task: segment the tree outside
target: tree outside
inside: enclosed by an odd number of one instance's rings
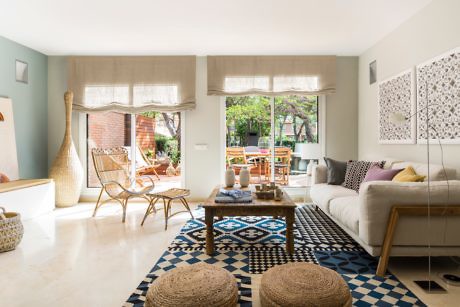
[[[275,145],[290,147],[293,151],[296,143],[318,143],[318,96],[283,96],[281,97],[275,97]],[[265,140],[270,137],[270,97],[262,96],[243,96],[241,97],[227,97],[226,108],[227,146],[241,146],[256,145],[253,140]]]
[[[181,112],[165,113],[151,111],[142,113],[141,115],[152,118],[157,122],[158,131],[155,135],[155,152],[152,150],[148,150],[144,153],[150,158],[155,158],[158,156],[166,156],[176,165],[180,163],[181,133]],[[162,126],[165,129],[161,129]]]

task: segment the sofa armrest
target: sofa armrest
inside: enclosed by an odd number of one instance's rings
[[[387,181],[374,181],[363,183],[359,192],[359,235],[362,240],[369,245],[378,246],[382,245],[387,226],[388,220],[392,207],[396,205],[427,206],[428,200],[427,182],[413,182],[403,183]],[[427,232],[426,225],[427,221],[426,217],[416,218],[407,218],[405,225],[399,225],[397,229],[400,233],[395,235],[395,241],[404,242],[412,242],[415,246],[421,242],[427,242],[426,238],[432,234],[442,232],[438,229],[442,223],[438,224],[437,218],[433,218],[431,233]],[[430,183],[431,199],[431,204],[434,205],[460,204],[460,181],[457,180],[453,181],[438,181]],[[438,239],[432,238],[433,242]]]
[[[327,181],[327,167],[323,165],[316,165],[313,167],[312,174],[312,185],[317,184],[326,183]]]

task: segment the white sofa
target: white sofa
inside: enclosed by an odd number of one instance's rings
[[[313,203],[332,219],[346,232],[353,238],[372,256],[379,256],[383,242],[391,209],[395,205],[416,205],[427,206],[428,193],[427,188],[427,182],[399,183],[388,181],[376,181],[363,183],[360,188],[359,193],[341,186],[327,184],[327,166],[319,165],[314,168],[310,195]],[[444,217],[432,217],[430,227],[427,217],[407,217],[401,216],[398,222],[391,251],[391,256],[426,256],[430,254],[434,256],[460,256],[460,216]],[[444,170],[441,165],[430,165],[431,189],[431,201],[432,205],[453,204],[460,205],[460,181],[456,180],[456,172],[453,168]],[[385,168],[403,168],[409,165],[413,166],[417,173],[421,175],[427,175],[428,169],[426,164],[411,162],[387,162]],[[427,249],[430,243],[432,249]]]

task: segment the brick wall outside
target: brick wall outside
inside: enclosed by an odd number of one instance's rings
[[[136,115],[136,137],[137,145],[143,150],[150,149],[155,151],[155,130],[156,124],[155,119],[141,115]],[[131,120],[129,115],[127,115],[125,123],[125,127],[126,135],[125,133],[126,144],[130,144],[130,139],[131,123],[130,125]]]
[[[119,146],[130,146],[130,115],[113,112],[108,113],[88,114],[88,187],[101,187],[95,171],[91,155],[91,149],[96,147],[103,148],[107,148]],[[148,149],[155,150],[155,120],[141,115],[137,115],[136,122],[136,140],[139,147],[143,150]]]
[[[126,145],[125,140],[125,115],[120,113],[113,112],[103,113],[89,114],[88,117],[88,187],[101,187],[95,171],[91,155],[91,149],[96,147],[107,148]]]

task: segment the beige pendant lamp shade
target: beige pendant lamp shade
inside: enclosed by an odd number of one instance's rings
[[[82,165],[77,154],[71,135],[71,123],[72,109],[73,93],[68,91],[64,96],[66,114],[65,112],[66,124],[64,138],[63,142],[51,167],[49,175],[55,181],[56,189],[56,207],[67,207],[72,206],[78,203],[82,187],[84,174]]]
[[[86,112],[113,111],[123,113],[139,113],[147,111],[174,112],[195,109],[195,88],[196,56],[81,56],[79,57],[69,57],[69,67],[68,86],[75,94],[73,106],[74,111]]]
[[[326,94],[335,92],[336,84],[336,56],[207,56],[208,83],[208,95],[230,96],[255,95],[279,96],[286,95],[315,95]]]

